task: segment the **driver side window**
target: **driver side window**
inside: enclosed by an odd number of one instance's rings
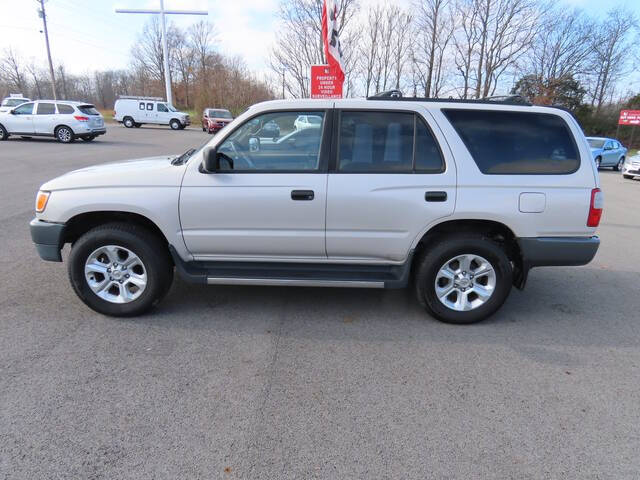
[[[325,114],[321,112],[275,112],[263,114],[249,120],[233,132],[217,149],[218,153],[225,155],[220,163],[220,169],[239,172],[250,172],[255,171],[268,172],[272,171],[303,172],[311,172],[319,169],[320,150]],[[320,119],[319,123],[301,128],[297,125],[296,120],[303,115],[314,115]]]
[[[33,111],[34,103],[26,103],[14,109],[14,114],[21,115],[28,115],[32,114]]]

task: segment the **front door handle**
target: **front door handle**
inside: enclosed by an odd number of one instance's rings
[[[314,191],[312,190],[294,190],[291,192],[291,196],[292,200],[309,201],[314,199]]]
[[[443,191],[427,191],[425,194],[425,201],[430,202],[445,202],[447,199],[447,192]]]

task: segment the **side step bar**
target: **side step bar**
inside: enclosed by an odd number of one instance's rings
[[[187,282],[214,285],[253,285],[284,286],[378,288],[404,288],[408,283],[411,267],[412,251],[407,262],[401,265],[335,264],[317,263],[257,262],[198,261],[184,262],[171,245],[170,249],[178,274]]]
[[[385,288],[385,281],[325,280],[299,279],[256,278],[241,278],[219,277],[207,277],[207,284],[212,285],[251,285],[274,286],[289,286],[312,287],[333,287],[368,288]]]

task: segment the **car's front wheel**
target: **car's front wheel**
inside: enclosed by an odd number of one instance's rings
[[[169,290],[173,279],[173,266],[166,247],[158,237],[143,228],[122,223],[112,223],[94,228],[80,237],[74,244],[71,251],[68,270],[71,283],[76,293],[83,302],[97,312],[112,316],[133,316],[141,314],[158,304]]]
[[[623,156],[614,167],[614,171],[621,171],[623,167],[625,160],[625,159]]]
[[[506,299],[510,291],[512,283],[512,265],[504,250],[495,242],[478,234],[460,234],[443,237],[429,247],[417,265],[415,283],[418,300],[433,316],[446,323],[467,324],[483,320],[499,309]]]
[[[7,140],[9,136],[9,135],[6,129],[1,125],[0,126],[0,141]]]
[[[170,128],[173,130],[179,130],[181,126],[181,124],[178,119],[174,119],[170,121]]]
[[[599,170],[601,165],[601,157],[596,157],[595,160],[595,164],[597,169]]]
[[[65,126],[61,126],[56,129],[55,134],[57,140],[62,143],[71,143],[75,141],[75,135],[73,131],[70,127]]]

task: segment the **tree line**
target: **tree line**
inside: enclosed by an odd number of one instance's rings
[[[628,81],[633,68],[638,65],[638,22],[632,13],[623,8],[611,9],[595,20],[583,11],[543,0],[414,0],[407,9],[388,2],[363,9],[358,0],[339,0],[340,36],[345,54],[345,91],[348,96],[366,96],[391,89],[399,89],[409,96],[474,99],[498,95],[517,94],[536,104],[557,104],[568,108],[596,133],[609,133],[616,126],[611,121],[612,112],[629,103],[634,92]],[[281,0],[278,13],[280,23],[270,58],[274,89],[280,96],[307,97],[310,90],[309,65],[326,63],[320,38],[322,0]]]
[[[216,48],[217,34],[212,23],[201,21],[183,30],[171,23],[167,28],[167,37],[174,103],[181,108],[201,110],[207,107],[218,107],[227,108],[236,114],[244,110],[248,105],[275,97],[269,85],[249,71],[241,57],[224,55]],[[145,25],[131,51],[131,60],[128,68],[119,70],[106,70],[83,74],[69,74],[62,63],[55,67],[56,90],[59,98],[88,101],[103,109],[111,109],[119,95],[139,95],[165,97],[165,76],[160,23],[156,17],[152,17]],[[52,98],[52,87],[48,68],[31,60],[25,61],[14,48],[8,47],[0,57],[0,95],[4,97],[9,93],[22,93],[30,98]]]

